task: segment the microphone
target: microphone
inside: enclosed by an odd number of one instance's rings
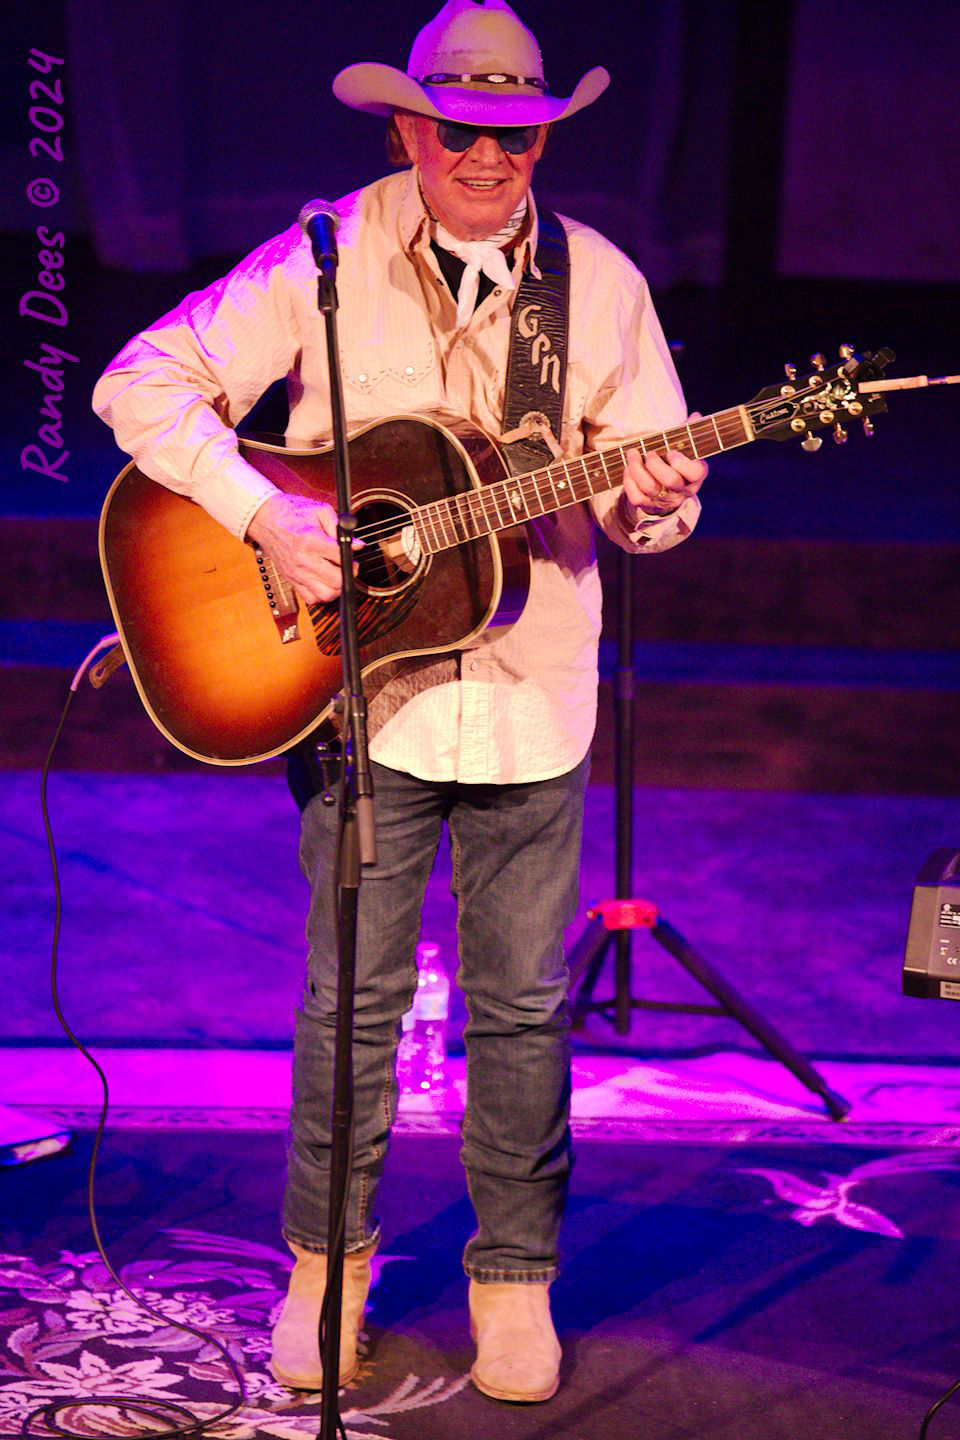
[[[331,202],[318,199],[307,203],[302,209],[298,217],[300,228],[311,242],[315,263],[322,274],[335,271],[338,259],[336,233],[340,223],[340,214]]]

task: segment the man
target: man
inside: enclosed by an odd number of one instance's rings
[[[395,1054],[399,1018],[412,1002],[420,907],[444,821],[455,851],[469,1095],[461,1149],[478,1226],[465,1251],[476,1386],[500,1400],[541,1401],[556,1392],[560,1354],[548,1300],[570,1168],[568,1019],[562,937],[576,913],[582,805],[596,706],[600,603],[593,525],[635,553],[660,551],[686,538],[696,522],[705,465],[679,453],[643,458],[634,451],[619,489],[530,523],[531,590],[522,618],[506,632],[486,633],[465,651],[395,663],[370,708],[379,858],[361,884],[354,1044],[355,1149],[346,1227],[341,1379],[351,1378],[378,1233],[373,1207],[396,1106]],[[539,222],[529,185],[549,127],[593,101],[609,83],[605,70],[591,70],[568,100],[547,92],[538,43],[503,0],[449,0],[414,42],[406,74],[386,65],[351,65],[334,81],[335,94],[348,105],[386,116],[410,166],[340,201],[339,321],[348,424],[391,413],[444,408],[500,434],[512,307],[520,277],[535,268]],[[289,376],[290,436],[329,436],[329,393],[310,248],[294,225],[129,343],[98,382],[93,405],[146,473],[195,499],[237,535],[259,543],[306,602],[331,601],[341,589],[334,511],[279,491],[240,458],[232,429],[275,377]],[[273,1344],[273,1372],[291,1386],[315,1388],[322,1382],[316,1324],[326,1281],[327,1198],[336,966],[332,886],[334,817],[317,797],[304,805],[301,862],[312,888],[307,982],[298,1015],[284,1233],[297,1259]],[[686,419],[682,395],[644,280],[620,252],[587,227],[564,220],[570,256],[569,363],[559,447],[567,457]]]

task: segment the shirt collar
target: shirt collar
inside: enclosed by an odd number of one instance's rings
[[[407,186],[401,200],[398,218],[400,239],[404,250],[410,252],[427,249],[430,243],[428,217],[420,192],[418,168],[414,166],[408,172]],[[521,233],[523,237],[514,249],[515,264],[528,265],[534,277],[539,280],[542,276],[535,262],[535,258],[539,229],[536,204],[531,190],[528,194],[528,213]]]

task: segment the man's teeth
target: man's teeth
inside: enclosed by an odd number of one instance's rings
[[[496,179],[492,180],[479,180],[469,181],[465,180],[461,182],[471,188],[484,189],[489,189],[503,182],[499,180]]]

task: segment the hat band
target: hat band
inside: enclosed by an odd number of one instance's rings
[[[441,72],[427,75],[418,82],[425,85],[462,84],[476,83],[521,85],[532,87],[544,92],[547,90],[546,82],[538,77],[525,77],[498,72],[487,74],[457,74]]]

